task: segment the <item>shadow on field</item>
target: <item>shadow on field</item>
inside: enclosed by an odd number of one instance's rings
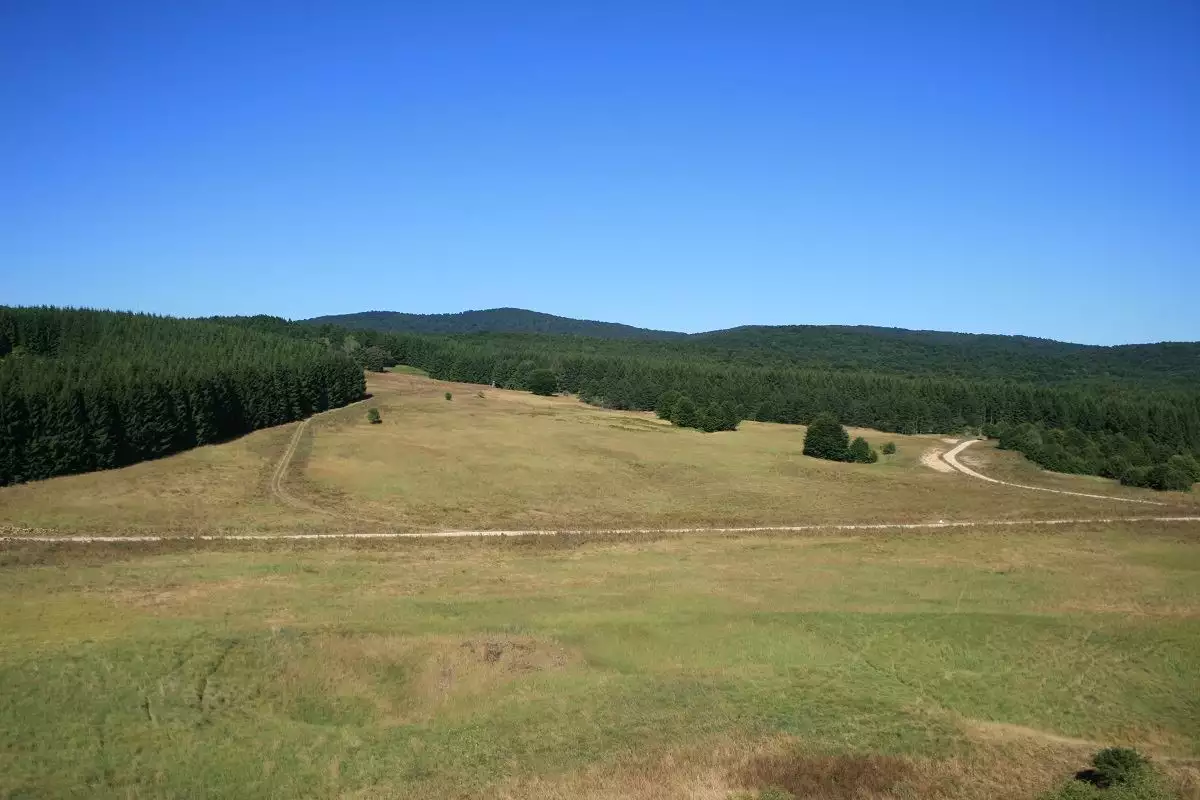
[[[792,752],[759,755],[751,759],[740,771],[738,782],[745,786],[765,790],[772,788],[783,789],[798,798],[819,798],[823,800],[837,800],[868,797],[891,796],[899,787],[913,787],[918,777],[911,763],[898,757],[882,755],[814,755]]]

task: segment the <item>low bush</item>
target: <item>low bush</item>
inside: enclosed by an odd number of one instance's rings
[[[367,419],[370,424],[380,424],[382,420],[379,410],[375,407],[372,407],[367,410]]]
[[[1039,800],[1169,800],[1174,796],[1149,760],[1133,749],[1114,747],[1098,751],[1091,760],[1092,767],[1081,771],[1055,789],[1040,796]]]

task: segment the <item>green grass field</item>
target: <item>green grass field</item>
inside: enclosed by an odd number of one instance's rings
[[[775,771],[820,755],[892,756],[882,796],[1027,797],[1068,772],[1096,743],[1131,743],[1147,749],[1186,780],[1200,756],[1200,559],[1194,529],[1107,526],[1043,532],[983,530],[971,533],[787,537],[694,536],[628,541],[553,540],[391,544],[377,549],[301,548],[243,552],[9,551],[0,586],[0,794],[7,796],[371,796],[723,797],[746,786],[757,759],[774,759]]]
[[[658,534],[306,543],[0,544],[0,797],[262,797],[729,798],[778,786],[815,798],[1031,798],[1082,768],[1097,747],[1124,743],[1149,752],[1185,797],[1200,797],[1200,524],[1146,522],[759,535]],[[1044,474],[1018,456],[985,447],[971,456],[983,471],[1024,483],[1169,502],[1163,509],[1022,490],[932,470],[920,458],[941,439],[864,433],[876,444],[895,439],[900,452],[876,465],[831,464],[801,457],[802,428],[751,423],[723,435],[673,429],[648,415],[592,409],[577,402],[391,374],[371,377],[372,401],[315,418],[301,432],[284,482],[302,505],[287,505],[272,490],[272,474],[298,428],[287,426],[130,468],[0,489],[0,526],[53,533],[371,532],[463,529],[660,527],[1055,518],[1195,514],[1195,497],[1127,489],[1094,479]],[[381,408],[383,425],[365,423],[369,405]]]

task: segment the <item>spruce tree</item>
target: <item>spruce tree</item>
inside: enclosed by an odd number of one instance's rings
[[[690,397],[683,396],[676,403],[671,416],[671,420],[676,426],[687,428],[694,428],[699,426],[699,413],[695,403]]]
[[[847,432],[832,414],[822,413],[814,419],[807,428],[803,449],[803,455],[835,461],[846,461],[848,457],[849,439]]]
[[[657,417],[661,419],[670,421],[675,406],[678,402],[680,398],[680,394],[672,389],[661,394],[658,399],[654,409]]]

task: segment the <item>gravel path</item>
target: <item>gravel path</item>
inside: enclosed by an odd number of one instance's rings
[[[1030,490],[1046,492],[1120,502],[1157,506],[1165,506],[1169,504],[1155,501],[1108,496],[1026,485],[999,480],[982,474],[964,465],[957,460],[957,456],[979,440],[968,439],[942,455],[942,459],[955,470],[971,477],[997,484]]]

